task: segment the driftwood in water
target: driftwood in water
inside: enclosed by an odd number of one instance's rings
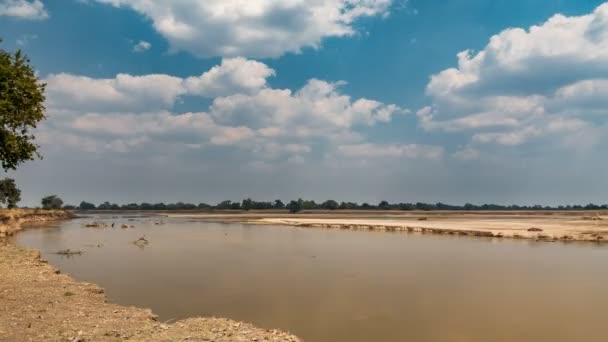
[[[145,245],[149,244],[149,242],[145,237],[145,235],[141,237],[137,240],[132,242],[135,244],[138,245]]]
[[[106,224],[102,222],[95,221],[90,223],[89,223],[85,225],[85,227],[92,228],[100,228],[108,226]]]
[[[69,249],[65,249],[67,250],[61,250],[56,252],[55,254],[59,255],[68,256],[78,255],[82,255],[84,253],[81,251],[73,251]]]

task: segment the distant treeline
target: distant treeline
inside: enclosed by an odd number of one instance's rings
[[[476,205],[468,203],[464,205],[452,205],[441,203],[432,204],[426,203],[390,203],[384,200],[377,204],[349,202],[338,202],[334,200],[328,200],[320,203],[310,200],[293,200],[286,204],[279,199],[273,202],[257,201],[246,199],[240,202],[234,202],[227,200],[214,205],[204,203],[196,204],[179,202],[170,204],[160,203],[153,204],[149,203],[135,203],[120,205],[107,202],[97,205],[84,201],[78,206],[65,206],[64,209],[97,210],[140,210],[161,211],[184,210],[258,210],[287,209],[292,212],[297,212],[303,210],[417,210],[429,211],[438,210],[469,211],[505,211],[538,210],[597,210],[608,209],[608,205],[601,205],[589,204],[584,206],[580,205],[571,205],[554,207],[537,205],[531,206],[485,204],[481,205]]]

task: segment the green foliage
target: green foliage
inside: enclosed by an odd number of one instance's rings
[[[241,206],[242,209],[248,211],[252,209],[253,209],[253,200],[250,198],[243,200]]]
[[[199,203],[197,207],[197,209],[201,210],[205,210],[213,208],[212,207],[212,206],[206,203]]]
[[[339,203],[334,200],[327,200],[321,204],[321,208],[329,210],[335,210],[339,208]]]
[[[57,210],[62,208],[63,204],[63,200],[61,200],[58,196],[54,195],[50,195],[45,197],[41,200],[42,208],[46,210]]]
[[[232,201],[228,200],[220,202],[216,205],[216,209],[231,209],[232,203]]]
[[[30,131],[36,127],[39,122],[45,118],[44,97],[45,85],[39,82],[29,60],[20,50],[14,53],[10,53],[0,49],[0,162],[4,170],[14,169],[23,162],[39,157],[38,147],[34,142],[35,138]]]
[[[20,194],[21,196],[21,191],[17,188],[14,180],[9,178],[5,178],[2,180],[0,180],[0,202],[6,205],[8,209],[16,208],[18,203],[21,199]]]
[[[105,202],[97,206],[96,210],[150,210],[161,211],[184,210],[256,210],[287,209],[293,213],[305,210],[381,210],[424,211],[447,210],[458,211],[463,210],[487,211],[492,210],[499,211],[522,210],[608,210],[608,204],[601,205],[589,204],[584,206],[578,205],[571,205],[555,207],[544,207],[539,205],[529,206],[523,206],[513,205],[507,206],[492,204],[475,205],[468,203],[464,205],[452,205],[441,203],[390,203],[386,201],[382,201],[375,206],[368,203],[346,202],[337,203],[333,200],[328,200],[322,203],[317,203],[312,200],[304,200],[300,199],[292,201],[286,205],[280,199],[273,202],[257,201],[248,198],[238,202],[233,202],[229,200],[223,201],[215,205],[210,205],[205,203],[195,204],[180,202],[167,204],[163,203],[143,203],[139,204],[135,203],[120,205],[113,203]],[[95,205],[84,201],[79,206],[80,210],[95,209]]]
[[[381,210],[385,210],[390,209],[390,203],[389,205],[388,201],[381,201],[378,206],[378,208],[383,209]]]
[[[96,209],[96,208],[95,204],[86,202],[87,201],[82,201],[79,206],[79,209],[82,210],[92,210]]]
[[[319,207],[319,205],[313,200],[305,200],[303,201],[302,202],[302,209],[305,210],[311,210],[318,209]]]
[[[301,198],[297,200],[298,201],[292,200],[287,207],[290,213],[296,213],[302,211],[304,208],[304,202]]]
[[[277,199],[273,205],[273,208],[276,209],[284,209],[286,207],[284,203],[279,199]]]

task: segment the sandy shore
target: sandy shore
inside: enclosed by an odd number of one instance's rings
[[[531,239],[549,241],[581,241],[608,242],[608,212],[584,211],[483,211],[476,212],[462,211],[433,211],[429,212],[413,211],[314,211],[295,214],[254,212],[248,213],[226,214],[216,213],[168,214],[173,217],[184,217],[225,222],[237,222],[249,224],[264,224],[333,229],[343,229],[385,231],[395,231],[504,238]]]
[[[417,214],[378,218],[308,218],[304,217],[288,218],[265,218],[250,220],[246,223],[259,224],[271,224],[325,228],[417,232],[422,233],[479,236],[501,238],[517,238],[541,240],[586,241],[602,242],[608,241],[608,216],[594,213],[580,213],[576,215],[572,213],[522,213],[518,215],[508,214],[492,214],[494,215],[472,213],[466,214],[453,212],[449,213]]]
[[[64,275],[41,259],[38,251],[18,248],[0,239],[0,341],[135,341],[301,341],[296,337],[277,330],[260,329],[249,324],[237,322],[221,318],[193,318],[169,324],[158,322],[150,310],[106,303],[106,298],[102,289],[93,284],[78,282],[68,276]],[[7,219],[4,229],[5,235],[11,234],[23,227],[19,223],[28,222],[40,222],[70,216],[59,212],[35,215],[30,211],[18,213],[13,211],[9,216],[5,211]]]

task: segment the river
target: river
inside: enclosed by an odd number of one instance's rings
[[[96,283],[105,289],[109,302],[151,308],[162,321],[172,321],[195,316],[215,316],[250,322],[265,328],[276,328],[293,333],[307,341],[415,341],[419,342],[472,341],[608,341],[605,309],[608,305],[608,247],[586,243],[558,243],[431,235],[213,223],[185,218],[174,218],[101,215],[28,229],[16,235],[13,242],[19,246],[39,249],[50,263],[78,280]],[[67,257],[53,253],[67,249],[84,251],[82,255]],[[94,220],[108,225],[105,229],[83,227]],[[144,235],[150,244],[141,247],[131,243]],[[135,228],[119,228],[124,224]]]

